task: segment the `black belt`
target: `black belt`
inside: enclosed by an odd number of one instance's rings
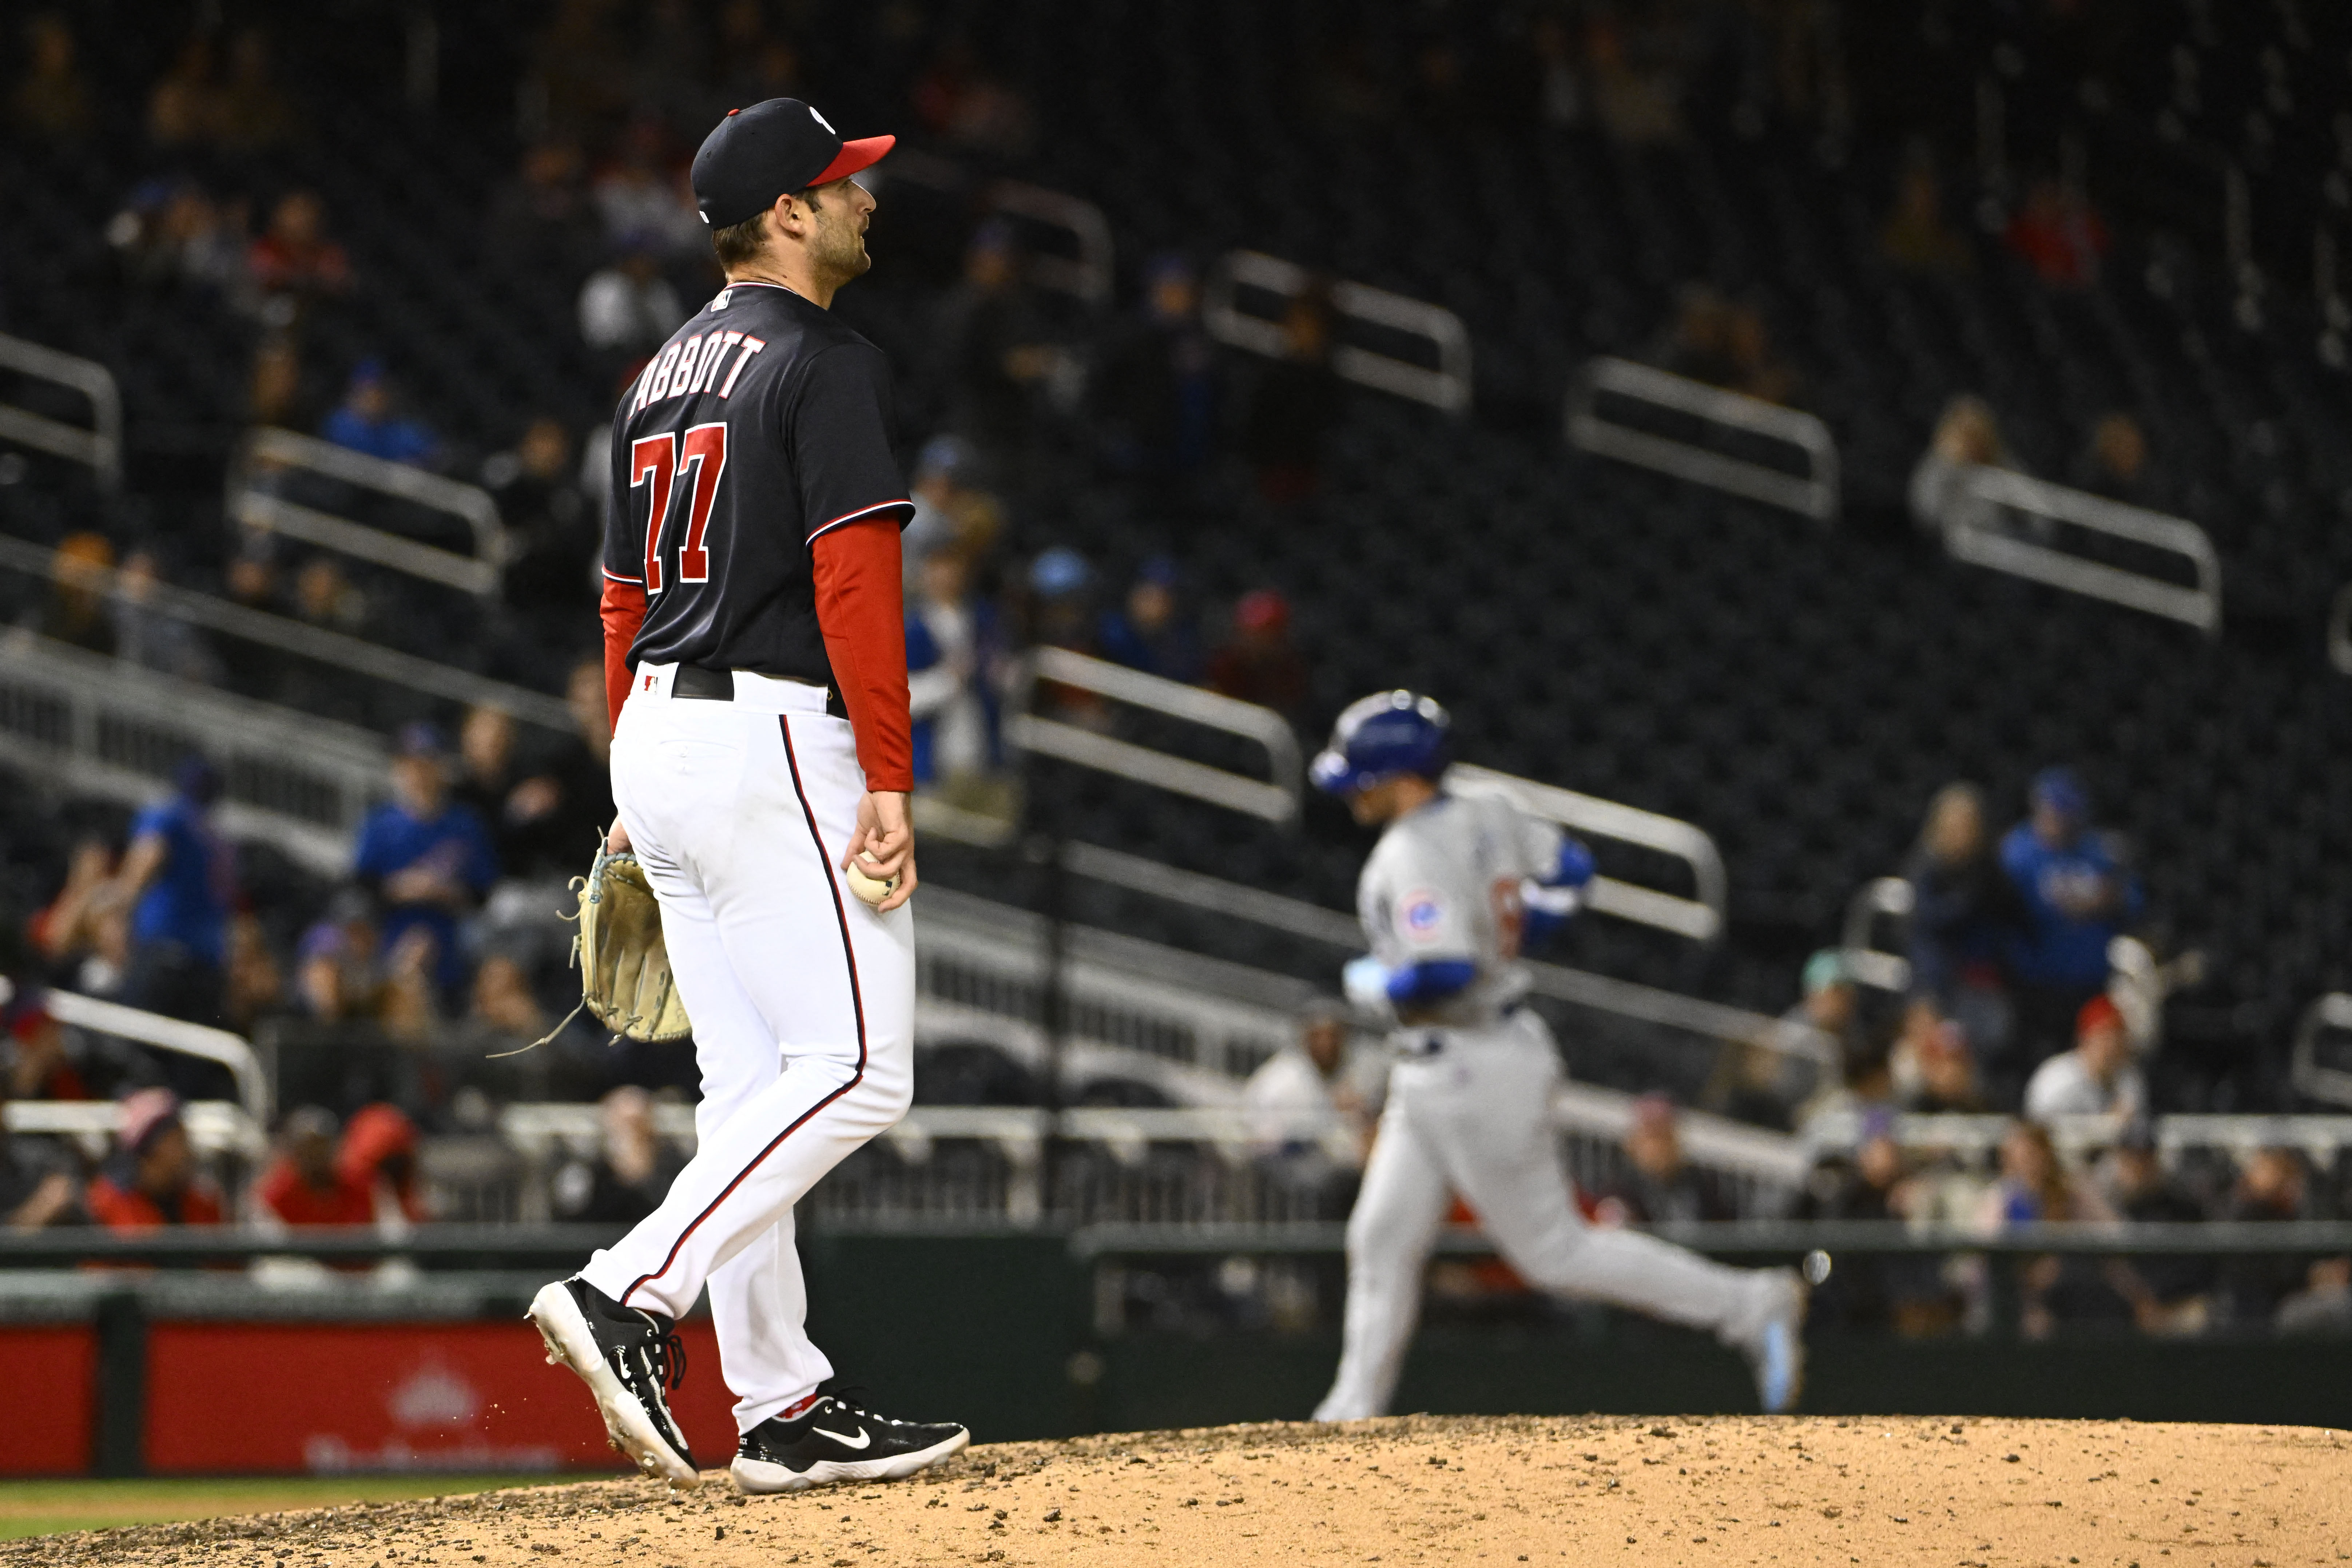
[[[673,698],[731,701],[735,694],[732,670],[681,664],[674,671],[671,691]],[[829,684],[805,680],[795,677],[777,678],[813,687],[821,687],[825,695],[825,712],[835,717],[847,717],[838,693]]]

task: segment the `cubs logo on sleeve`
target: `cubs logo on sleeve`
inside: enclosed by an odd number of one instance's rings
[[[1444,921],[1444,909],[1443,901],[1435,891],[1424,889],[1410,891],[1398,902],[1400,934],[1408,942],[1425,945],[1438,940]]]

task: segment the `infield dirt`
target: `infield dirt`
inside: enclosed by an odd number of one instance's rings
[[[648,1481],[617,1480],[38,1538],[0,1544],[0,1564],[221,1564],[225,1568],[736,1568],[880,1563],[1170,1564],[1470,1563],[2092,1564],[2263,1568],[2352,1561],[2352,1435],[2330,1429],[1960,1419],[1407,1417],[1335,1427],[1269,1425],[982,1447],[913,1481],[744,1500],[715,1474],[700,1490],[676,1494]]]

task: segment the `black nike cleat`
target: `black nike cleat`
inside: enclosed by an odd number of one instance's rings
[[[827,1394],[792,1421],[771,1418],[743,1436],[730,1470],[737,1484],[745,1493],[775,1493],[843,1482],[888,1480],[907,1478],[962,1450],[970,1441],[969,1431],[954,1423],[913,1423],[885,1418],[848,1400]]]
[[[567,1365],[587,1384],[605,1424],[610,1440],[646,1474],[690,1488],[701,1479],[688,1447],[666,1403],[666,1389],[676,1387],[684,1376],[683,1347],[668,1319],[624,1306],[577,1278],[547,1285],[536,1295],[528,1314],[546,1342],[549,1364]]]

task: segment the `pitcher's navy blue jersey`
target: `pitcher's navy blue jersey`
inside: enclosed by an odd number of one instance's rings
[[[780,285],[738,281],[719,292],[649,363],[614,416],[613,497],[603,568],[611,580],[643,585],[646,609],[626,662],[683,663],[830,683],[834,679],[815,606],[811,541],[834,528],[882,515],[903,526],[913,510],[888,441],[892,421],[888,370],[880,351],[830,313]]]

